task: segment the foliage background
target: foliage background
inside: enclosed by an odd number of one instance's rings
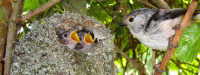
[[[129,30],[125,27],[119,27],[119,24],[128,13],[135,9],[144,8],[153,8],[150,6],[146,6],[145,3],[149,3],[154,6],[158,8],[162,8],[162,5],[157,4],[155,0],[62,0],[62,1],[52,7],[44,12],[23,23],[21,23],[17,26],[18,28],[18,32],[19,32],[17,36],[19,40],[25,34],[30,30],[29,25],[32,21],[37,20],[39,20],[45,17],[48,17],[55,13],[55,12],[64,13],[64,11],[77,12],[83,15],[86,15],[91,16],[95,18],[101,22],[105,24],[106,27],[110,29],[115,37],[113,41],[117,47],[118,47],[140,66],[147,74],[151,75],[154,67],[151,67],[154,65],[160,62],[164,56],[165,52],[157,51],[155,53],[156,62],[152,62],[152,55],[154,54],[152,49],[146,47],[138,41],[135,37],[130,34]],[[185,32],[173,57],[169,62],[167,67],[166,72],[163,73],[163,75],[175,74],[192,75],[197,75],[199,70],[200,56],[200,22],[195,22],[191,27],[187,28],[186,32]],[[117,67],[119,71],[118,75],[137,75],[139,74],[138,69],[137,69],[121,55],[117,54],[114,62]],[[24,14],[37,8],[49,1],[50,0],[25,0],[23,11],[23,15]],[[172,9],[175,8],[183,8],[187,9],[190,4],[191,0],[165,0],[169,5]],[[200,9],[199,5],[196,9]],[[140,2],[143,1],[145,2]]]

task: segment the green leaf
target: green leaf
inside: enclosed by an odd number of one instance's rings
[[[118,69],[119,71],[118,75],[123,75],[123,69],[121,63],[122,63],[121,59],[118,59],[114,61],[114,63]]]
[[[169,62],[169,63],[167,67],[171,69],[173,71],[178,71],[179,68],[177,66],[174,62],[170,61]]]
[[[145,45],[141,44],[140,45],[140,53],[142,53],[142,54],[148,50],[148,49]]]
[[[24,9],[23,11],[25,12],[36,9],[37,8],[48,2],[48,0],[25,0],[24,6],[23,10]]]
[[[177,54],[178,59],[179,59],[186,62],[192,62],[194,58],[197,58],[197,55],[200,51],[200,22],[197,22],[193,24],[192,23],[191,27],[186,28],[186,29],[182,36],[178,45],[178,48],[176,48]]]

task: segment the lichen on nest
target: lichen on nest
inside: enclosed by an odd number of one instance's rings
[[[27,34],[23,36],[15,46],[14,48],[13,63],[11,66],[11,75],[20,74],[50,74],[81,75],[94,75],[107,75],[111,74],[111,62],[112,58],[114,58],[111,53],[113,51],[114,45],[112,40],[114,39],[113,35],[111,35],[109,30],[105,28],[103,24],[99,22],[95,19],[91,17],[83,16],[79,14],[66,12],[64,14],[60,14],[56,13],[52,16],[48,18],[45,18],[39,21],[37,20],[33,22],[33,23],[29,25],[32,26],[31,30]],[[88,30],[92,31],[94,32],[96,38],[97,36],[100,40],[97,45],[96,45],[92,48],[89,50],[80,51],[67,49],[64,45],[59,42],[59,39],[56,33],[60,30],[66,30],[74,28],[79,29],[83,28],[84,27]]]

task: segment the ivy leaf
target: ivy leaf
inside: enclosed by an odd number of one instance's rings
[[[193,24],[192,23],[191,27],[186,28],[186,29],[182,36],[178,45],[178,48],[176,48],[177,54],[178,59],[179,59],[186,62],[192,62],[194,58],[197,58],[197,55],[200,51],[200,22],[197,22]]]

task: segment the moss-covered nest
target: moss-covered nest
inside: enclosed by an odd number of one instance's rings
[[[107,75],[111,74],[112,67],[111,63],[113,63],[111,61],[114,57],[114,49],[113,51],[114,46],[113,41],[114,37],[110,32],[103,24],[99,22],[95,19],[90,17],[80,15],[80,14],[65,12],[67,13],[61,14],[55,13],[54,15],[48,18],[45,18],[41,20],[37,20],[30,24],[31,30],[21,38],[14,48],[13,60],[13,64],[11,66],[11,75],[30,74],[34,74],[32,75],[38,74],[42,75],[49,74],[53,75],[57,74],[70,75]],[[93,32],[96,38],[97,37],[98,38],[98,42],[95,46],[88,50],[71,50],[65,47],[59,40],[57,33],[61,30],[65,30],[74,29],[72,28],[80,30],[84,28],[88,30]]]

